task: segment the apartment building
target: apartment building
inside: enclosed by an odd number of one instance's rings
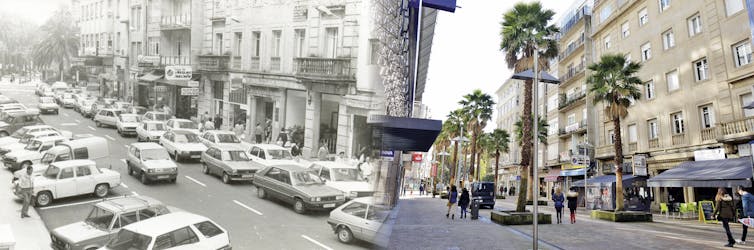
[[[749,142],[754,136],[754,111],[743,108],[752,102],[752,86],[754,82],[754,69],[751,62],[751,34],[744,0],[673,1],[669,0],[603,0],[594,2],[591,37],[595,62],[602,55],[616,52],[643,65],[637,75],[644,81],[641,98],[630,107],[628,116],[622,119],[621,127],[625,160],[629,164],[638,156],[646,161],[633,162],[634,172],[646,166],[650,178],[676,166],[699,160],[720,160],[750,155]],[[604,105],[593,107],[596,114],[594,134],[596,144],[595,157],[604,174],[613,170],[613,124],[602,113]],[[670,200],[685,202],[714,198],[715,187],[679,187],[671,186],[653,188],[654,205]],[[579,65],[579,61],[570,56],[568,65]],[[560,90],[567,90],[572,83],[564,83]],[[578,107],[575,107],[575,120],[579,121]],[[583,79],[575,74],[569,78]]]
[[[117,95],[122,87],[122,80],[117,79],[117,72],[114,66],[114,61],[117,55],[114,50],[115,35],[114,24],[118,22],[116,10],[117,10],[116,0],[72,0],[72,12],[80,29],[80,43],[76,64],[83,65],[87,72],[80,72],[81,76],[85,74],[89,77],[86,81],[82,78],[78,85],[85,86],[91,91],[98,92],[104,95]]]
[[[520,164],[520,147],[515,137],[514,127],[515,123],[521,119],[521,115],[523,98],[523,81],[514,79],[508,79],[501,85],[495,93],[497,97],[496,110],[496,128],[507,130],[511,136],[509,144],[509,152],[500,154],[499,165],[498,180],[500,184],[506,187],[511,187],[516,185],[517,178]]]

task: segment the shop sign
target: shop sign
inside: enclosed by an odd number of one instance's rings
[[[723,148],[719,148],[715,149],[711,149],[699,150],[694,151],[694,160],[697,161],[716,160],[725,159],[725,153]]]
[[[423,154],[421,153],[413,153],[412,156],[412,161],[417,162],[421,162],[423,159]]]
[[[199,88],[181,88],[181,95],[184,96],[195,96],[199,95]]]
[[[188,81],[187,86],[188,84],[188,87],[196,88],[199,87],[199,81]]]
[[[635,154],[633,158],[633,175],[636,176],[646,176],[648,175],[647,166],[647,155],[645,154]]]
[[[392,161],[394,158],[394,151],[389,151],[390,150],[386,151],[380,151],[380,156],[384,159]]]
[[[166,66],[165,69],[165,79],[168,80],[185,80],[187,81],[191,79],[192,75],[192,67],[190,66]]]
[[[564,170],[579,169],[584,168],[584,165],[568,164],[564,164],[560,167]]]
[[[401,161],[404,162],[412,161],[412,154],[401,154]]]

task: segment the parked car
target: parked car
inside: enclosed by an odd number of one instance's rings
[[[148,142],[146,143],[133,143],[128,147],[128,151],[126,161],[127,168],[129,175],[138,177],[143,184],[147,184],[151,181],[166,180],[175,183],[177,179],[178,171],[177,165],[171,160],[169,154],[164,148],[157,144],[152,142]]]
[[[201,158],[201,153],[208,149],[199,140],[197,135],[191,131],[176,129],[171,131],[166,132],[160,137],[159,142],[174,158],[176,161],[180,161],[184,159],[192,159],[197,160]]]
[[[112,104],[112,108],[118,110],[119,110],[123,113],[129,112],[132,105],[131,104],[127,102],[122,102],[116,101]]]
[[[64,161],[85,159],[95,161],[98,167],[111,167],[111,162],[109,157],[110,153],[109,151],[108,142],[105,138],[93,136],[85,138],[67,141],[59,143],[51,149],[47,150],[38,164],[34,164],[32,165],[34,172],[38,174],[47,169],[49,164]]]
[[[124,113],[119,115],[116,124],[117,131],[119,135],[123,136],[127,134],[130,135],[136,135],[136,129],[140,123],[140,116],[133,114],[128,114]]]
[[[162,135],[167,131],[163,122],[155,121],[145,121],[143,120],[137,128],[136,131],[137,141],[140,142],[147,141],[158,142]]]
[[[147,108],[139,106],[133,106],[129,108],[123,113],[127,113],[136,114],[142,116],[147,112]]]
[[[324,210],[333,209],[345,202],[345,197],[342,192],[336,189],[326,186],[324,181],[313,171],[297,165],[278,165],[265,168],[254,174],[252,181],[257,190],[257,194],[259,198],[274,198],[293,205],[294,212],[303,213],[309,210]]]
[[[21,139],[14,143],[7,144],[0,147],[0,156],[3,156],[11,151],[24,148],[28,144],[35,139],[53,136],[62,136],[62,134],[56,130],[41,130],[43,131],[32,132],[25,134]]]
[[[35,95],[40,96],[42,96],[42,93],[44,93],[44,90],[50,87],[45,83],[37,83],[36,86],[35,91]]]
[[[94,100],[86,99],[79,104],[79,112],[86,118],[93,118],[95,113],[94,112],[94,106],[95,108]]]
[[[18,101],[12,98],[2,95],[0,95],[0,105],[15,103],[19,103]]]
[[[260,168],[276,165],[301,165],[300,162],[295,160],[288,149],[282,147],[277,145],[271,144],[254,144],[250,146],[248,152],[250,157],[255,164],[259,165]]]
[[[49,97],[40,97],[39,100],[37,107],[40,111],[40,113],[51,113],[58,114],[60,106],[56,104],[53,98]]]
[[[53,90],[51,89],[53,88],[45,88],[42,93],[41,96],[44,97],[50,97],[54,98],[55,96],[55,94]]]
[[[109,241],[105,247],[100,248],[100,250],[130,250],[187,249],[207,249],[230,250],[231,248],[228,231],[221,227],[216,223],[206,217],[186,212],[174,212],[131,224],[124,227],[119,231],[116,237]]]
[[[65,108],[73,108],[75,105],[76,100],[74,99],[73,94],[68,93],[64,93],[61,97],[61,105]]]
[[[40,163],[43,155],[50,149],[56,145],[63,142],[68,141],[68,138],[61,136],[52,136],[48,137],[44,137],[31,140],[28,144],[21,148],[9,152],[3,156],[3,163],[5,167],[11,171],[17,171],[33,165]]]
[[[337,208],[331,211],[327,223],[331,226],[339,241],[343,243],[351,243],[355,239],[366,241],[375,244],[385,243],[389,236],[384,233],[380,232],[380,228],[388,216],[390,210],[383,206],[375,205],[372,197],[363,197],[352,200]]]
[[[202,143],[207,147],[220,146],[224,146],[228,145],[237,146],[246,149],[251,147],[251,144],[241,141],[235,133],[231,131],[215,130],[210,130],[202,133],[199,138]]]
[[[147,111],[143,116],[142,120],[147,121],[156,121],[165,122],[170,119],[170,117],[167,113],[163,112],[155,111]]]
[[[174,119],[170,119],[166,122],[166,126],[168,130],[169,131],[174,129],[178,129],[185,130],[193,132],[198,135],[200,134],[198,126],[198,124],[190,120],[184,119],[172,118]]]
[[[216,146],[210,147],[201,155],[202,163],[202,173],[220,176],[222,179],[223,183],[228,184],[232,181],[251,181],[253,176],[259,169],[255,167],[243,149],[235,146],[227,145],[223,146]]]
[[[370,197],[374,194],[374,189],[371,184],[368,183],[360,171],[356,166],[332,161],[315,161],[309,168],[318,174],[322,178],[325,180],[325,184],[343,192],[347,199],[351,199],[361,197]]]
[[[495,198],[494,194],[495,186],[493,182],[472,182],[471,185],[471,200],[476,200],[478,203],[480,208],[487,206],[491,209],[494,209],[495,202]]]
[[[15,110],[26,110],[27,108],[26,106],[20,103],[6,103],[8,104],[4,104],[0,105],[0,112],[10,111]]]
[[[102,109],[94,116],[94,121],[97,127],[109,126],[113,127],[117,127],[118,117],[120,116],[121,112],[120,110],[114,109]]]
[[[85,250],[95,249],[103,246],[117,235],[121,228],[134,223],[170,213],[172,211],[161,202],[153,198],[145,196],[126,196],[106,199],[93,205],[86,218],[82,221],[76,222],[53,229],[50,234],[51,238],[51,246],[56,249]]]
[[[17,143],[22,139],[29,134],[36,132],[43,131],[58,131],[57,129],[51,126],[47,125],[29,125],[31,126],[26,126],[19,129],[9,136],[4,137],[0,138],[0,146],[4,146],[10,144]]]
[[[0,123],[0,137],[5,137],[26,126],[33,125],[40,125],[45,123],[39,118],[39,109],[28,109],[24,111],[9,113]]]
[[[51,163],[42,175],[33,177],[33,192],[36,198],[36,205],[41,206],[47,206],[56,199],[75,196],[92,193],[101,198],[106,196],[109,192],[111,188],[118,187],[121,183],[120,174],[110,169],[101,169],[97,167],[95,162],[90,160],[71,160]],[[16,194],[20,199],[22,196],[16,183]]]

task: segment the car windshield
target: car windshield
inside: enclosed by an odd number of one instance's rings
[[[240,150],[234,150],[232,151],[228,151],[222,152],[222,160],[225,161],[249,161],[249,159],[247,155],[244,151]]]
[[[330,172],[332,177],[331,177],[333,181],[359,181],[364,179],[361,175],[361,173],[355,168],[332,168]]]
[[[319,177],[315,172],[310,170],[305,170],[307,171],[301,171],[293,172],[292,176],[293,175],[296,185],[300,185],[319,184],[324,183],[324,180]]]
[[[122,115],[121,117],[121,121],[123,122],[127,122],[134,123],[138,122],[141,120],[137,117],[139,116],[131,115]]]
[[[49,153],[45,153],[41,160],[39,161],[43,164],[47,164],[52,163],[56,156],[57,155]]]
[[[40,103],[54,103],[54,100],[51,98],[40,98]]]
[[[56,179],[58,174],[60,171],[60,169],[58,167],[50,165],[47,169],[44,174],[44,176],[50,179]]]
[[[179,121],[178,123],[177,121],[178,128],[187,129],[198,129],[198,125],[196,123],[188,121]]]
[[[88,215],[88,217],[83,221],[87,224],[96,228],[104,230],[108,229],[115,215],[111,212],[95,205]]]
[[[238,137],[234,134],[217,134],[218,142],[221,143],[240,143],[240,141]]]
[[[34,136],[32,135],[27,135],[29,134],[25,135],[19,140],[19,143],[26,144],[28,143],[30,139],[34,138]]]
[[[492,183],[474,183],[473,188],[473,192],[493,192],[493,187]]]
[[[194,143],[199,142],[198,137],[197,135],[193,134],[175,134],[175,142],[178,143]]]
[[[147,125],[147,129],[150,131],[164,131],[165,129],[164,124],[160,123],[148,123]]]
[[[27,144],[27,146],[23,149],[34,151],[38,150],[42,145],[42,142],[40,141],[34,140]]]
[[[170,118],[165,114],[159,113],[155,113],[154,116],[154,120],[161,121],[166,121]]]
[[[148,246],[151,241],[150,237],[130,231],[126,229],[121,229],[116,237],[111,240],[107,245],[107,248],[111,250],[146,250]]]
[[[141,150],[141,156],[143,160],[166,160],[170,159],[170,158],[166,150],[162,149],[149,149],[145,150]]]
[[[267,150],[268,154],[272,160],[292,160],[293,158],[289,151],[282,149],[269,149],[271,150]]]
[[[16,139],[20,139],[28,132],[28,128],[22,128],[11,134],[11,137]]]

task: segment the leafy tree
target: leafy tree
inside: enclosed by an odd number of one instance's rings
[[[60,75],[60,80],[63,81],[64,71],[65,65],[70,65],[72,58],[76,55],[79,48],[79,43],[78,28],[70,11],[64,7],[56,11],[53,16],[40,28],[44,36],[40,42],[35,45],[32,53],[35,64],[41,67],[46,67],[57,64]]]

